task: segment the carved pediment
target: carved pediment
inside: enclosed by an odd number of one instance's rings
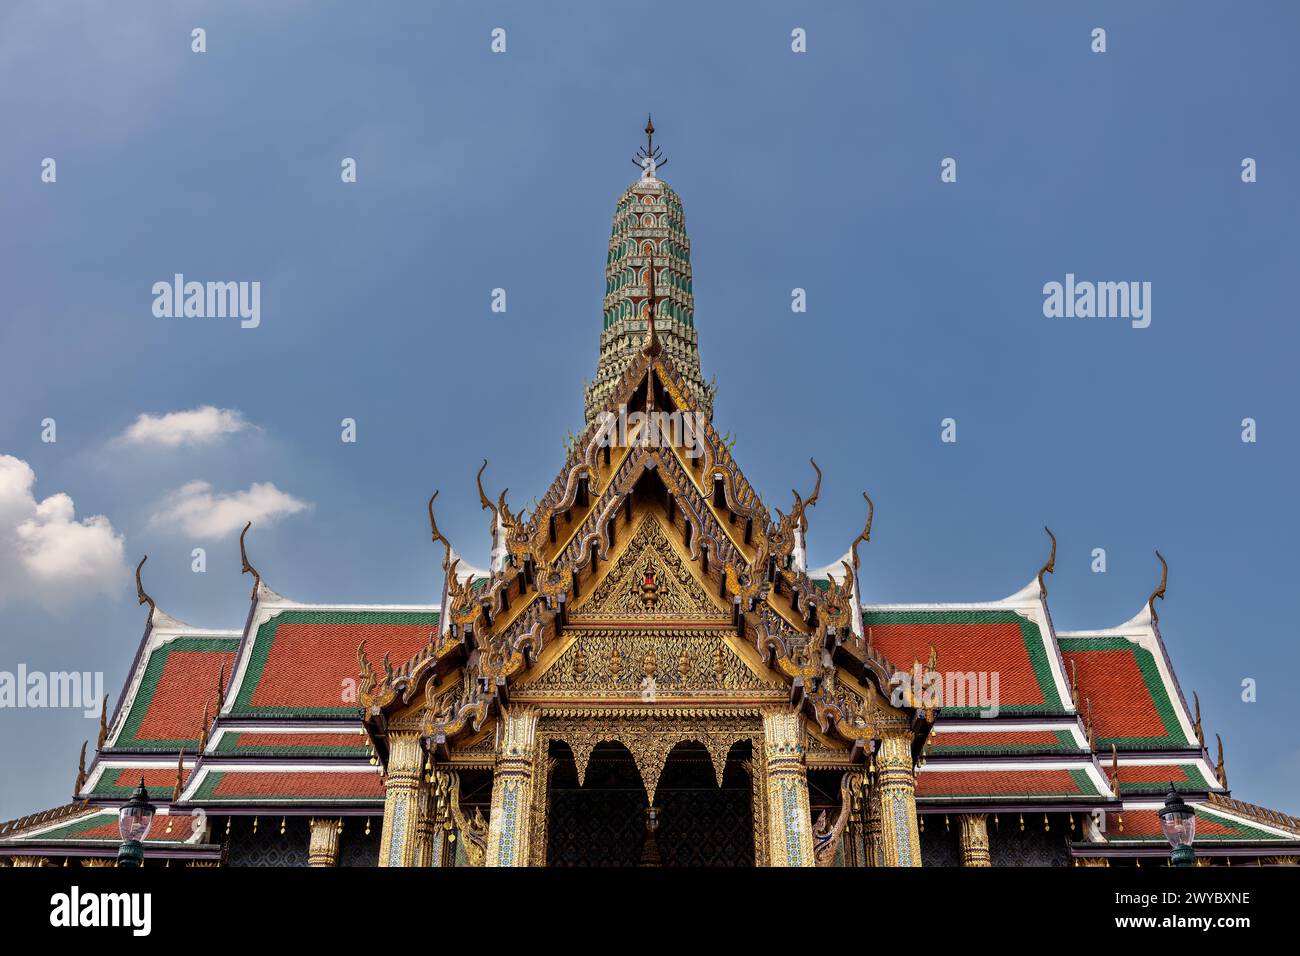
[[[652,515],[645,515],[628,543],[605,576],[588,595],[574,606],[571,612],[573,623],[696,621],[726,624],[731,616],[706,590],[672,544],[660,523]]]
[[[658,697],[686,694],[711,697],[737,693],[784,692],[784,685],[774,676],[761,676],[731,648],[720,631],[701,629],[608,629],[582,629],[559,657],[536,678],[522,682],[518,689],[522,695],[542,691],[562,696],[635,696],[650,703]]]

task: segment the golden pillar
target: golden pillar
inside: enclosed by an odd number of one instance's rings
[[[960,858],[962,867],[991,867],[989,840],[987,830],[987,813],[971,813],[959,815],[960,839]]]
[[[424,756],[418,733],[412,731],[389,734],[389,755],[385,784],[386,790],[379,865],[390,867],[410,867],[427,865],[427,859],[421,863],[417,835],[429,810],[428,792],[423,779]]]
[[[339,831],[342,822],[340,818],[311,818],[309,822],[310,833],[308,859],[308,867],[334,867],[338,865]]]
[[[873,781],[868,790],[864,815],[864,836],[863,834],[865,860],[863,865],[873,867],[882,866],[881,857],[881,832],[880,789],[878,781]]]
[[[429,809],[423,816],[416,832],[418,866],[427,867],[437,867],[442,865],[443,827],[437,804],[437,795],[431,792],[429,796]]]
[[[802,718],[797,712],[777,712],[764,713],[764,722],[769,830],[768,839],[772,866],[815,866],[803,740],[804,730]]]
[[[537,719],[536,710],[520,709],[510,712],[497,723],[497,749],[485,859],[486,867],[528,866],[533,792],[533,769]]]
[[[912,734],[906,727],[886,729],[876,756],[877,775],[880,805],[879,863],[883,866],[921,866],[921,859],[915,799],[915,774],[912,753]]]

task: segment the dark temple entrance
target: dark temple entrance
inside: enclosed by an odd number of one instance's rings
[[[657,844],[663,865],[681,867],[738,867],[754,865],[754,840],[751,805],[751,782],[743,762],[749,758],[750,743],[734,744],[727,759],[720,788],[710,755],[702,744],[688,742],[677,745],[670,754],[659,781],[656,802],[660,808]]]
[[[547,865],[561,867],[629,867],[639,865],[646,830],[645,812],[648,802],[640,774],[628,750],[620,743],[601,743],[594,748],[587,766],[584,786],[579,786],[576,766],[570,747],[554,740],[550,745],[550,756],[557,760],[550,777],[547,846]]]
[[[549,755],[557,761],[550,776],[546,863],[551,866],[638,866],[655,853],[646,853],[646,824],[647,794],[633,757],[621,743],[601,743],[591,752],[584,786],[579,786],[573,754],[565,743],[551,742]],[[721,788],[708,752],[702,745],[688,742],[676,745],[666,761],[657,789],[658,825],[654,840],[660,863],[665,866],[727,867],[754,865],[754,850],[750,776],[744,765],[751,755],[749,742],[735,743],[726,761]]]

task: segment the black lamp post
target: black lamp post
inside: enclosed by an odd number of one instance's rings
[[[118,852],[117,866],[122,867],[137,868],[142,866],[144,855],[142,842],[150,827],[156,808],[149,801],[149,796],[142,776],[139,784],[126,804],[122,806],[119,812],[119,827],[123,842]]]
[[[1193,847],[1196,825],[1195,810],[1181,798],[1172,782],[1164,806],[1159,812],[1162,830],[1171,847],[1170,863],[1174,866],[1194,866],[1195,854]]]

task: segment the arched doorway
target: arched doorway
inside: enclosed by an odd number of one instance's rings
[[[703,744],[685,740],[672,749],[660,776],[656,796],[658,823],[656,842],[663,866],[730,867],[753,866],[755,849],[750,777],[745,763],[750,759],[750,741],[737,742],[729,750],[719,785],[715,764]]]
[[[592,748],[581,784],[570,744],[552,739],[547,748],[552,763],[547,785],[546,864],[552,866],[699,866],[720,867],[753,866],[755,861],[753,786],[749,771],[753,744],[748,740],[736,741],[727,752],[720,787],[717,768],[706,746],[686,739],[672,747],[659,774],[656,795],[656,829],[651,839],[647,827],[648,798],[641,773],[630,751],[621,742],[600,742]]]
[[[573,753],[568,744],[553,740],[549,746],[549,756],[556,761],[550,773],[546,863],[551,866],[637,866],[640,861],[646,833],[647,794],[633,757],[623,744],[615,742],[598,743],[593,749],[587,764],[584,781],[580,786]]]

